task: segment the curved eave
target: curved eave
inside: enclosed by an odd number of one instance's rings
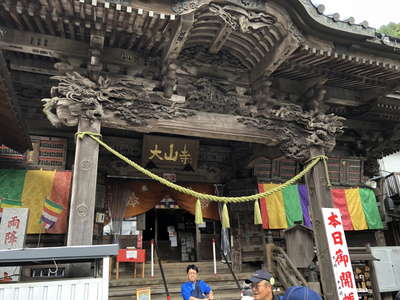
[[[0,50],[0,144],[3,144],[23,154],[27,150],[32,148],[32,143],[28,133],[26,124],[21,115],[19,108],[15,103],[16,97],[11,82],[9,73],[2,53]]]
[[[351,39],[363,40],[368,39],[375,38],[376,29],[369,27],[365,27],[359,24],[352,24],[342,21],[334,21],[331,17],[320,14],[310,0],[277,0],[277,3],[285,7],[296,24],[302,28],[305,24],[306,29],[311,30],[325,34],[330,34],[333,36],[339,36],[340,38],[347,37]],[[329,39],[326,35],[325,38]]]

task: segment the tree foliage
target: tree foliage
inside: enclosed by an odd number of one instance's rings
[[[382,25],[379,29],[378,31],[387,35],[395,37],[399,37],[400,39],[400,23],[395,24],[397,23],[390,22],[390,23],[386,25]]]

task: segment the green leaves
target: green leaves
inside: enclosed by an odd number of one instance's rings
[[[390,23],[386,25],[382,25],[379,29],[378,31],[385,34],[389,36],[398,37],[400,38],[400,23],[396,24],[397,23],[390,22]]]

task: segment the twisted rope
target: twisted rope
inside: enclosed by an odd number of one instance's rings
[[[88,136],[98,143],[107,150],[140,172],[164,185],[183,193],[190,195],[197,198],[215,202],[234,203],[245,202],[260,199],[279,191],[301,179],[304,176],[321,160],[324,162],[326,174],[327,172],[327,162],[326,164],[327,157],[324,155],[319,155],[312,158],[307,166],[299,173],[295,176],[284,183],[272,189],[265,192],[247,196],[233,197],[225,197],[200,193],[171,182],[155,174],[139,165],[112,148],[100,139],[101,134],[87,131],[76,133],[77,138],[82,139],[86,136]],[[328,181],[328,185],[330,185],[329,177],[327,175]]]

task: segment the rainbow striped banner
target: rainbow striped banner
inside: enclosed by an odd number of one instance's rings
[[[56,234],[65,233],[67,228],[67,219],[72,172],[70,171],[53,171],[31,170],[0,169],[0,198],[2,201],[1,207],[11,207],[8,205],[16,205],[13,207],[24,207],[29,208],[29,214],[27,230],[28,234],[40,233],[43,232],[43,226],[40,222],[43,210],[46,204],[45,200],[47,199],[63,208],[60,213],[60,208],[54,208],[59,214],[55,223],[47,232]]]
[[[41,220],[44,225],[45,229],[48,230],[54,226],[58,220],[58,219],[60,215],[64,209],[64,207],[55,202],[52,201],[48,199],[46,199],[44,203],[43,212],[42,210]]]
[[[264,229],[286,229],[296,224],[302,224],[308,227],[312,227],[309,212],[309,202],[308,193],[306,185],[290,185],[282,190],[260,200],[260,205]],[[354,188],[350,189],[332,189],[331,192],[334,207],[341,211],[344,228],[344,230],[354,230],[383,229],[383,224],[377,206],[377,202],[373,191],[365,188]],[[264,192],[277,186],[277,184],[259,184],[258,188],[260,192]]]

